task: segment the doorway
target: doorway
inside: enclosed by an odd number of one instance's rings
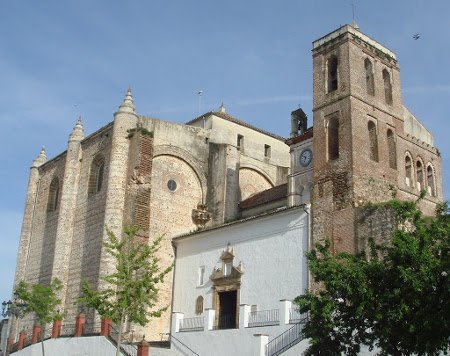
[[[219,312],[218,329],[229,329],[237,327],[237,290],[232,290],[234,291],[229,291],[219,292]]]

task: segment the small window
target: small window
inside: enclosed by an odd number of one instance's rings
[[[388,129],[387,132],[387,138],[389,157],[389,167],[393,169],[397,169],[397,165],[396,148],[396,144],[394,134],[392,130]]]
[[[427,193],[431,196],[436,196],[435,182],[435,178],[434,171],[433,167],[429,164],[427,167]]]
[[[327,64],[327,89],[328,93],[337,90],[338,86],[338,60],[336,56],[333,56],[328,59]]]
[[[175,191],[177,188],[177,184],[175,180],[171,179],[167,182],[167,186],[170,191]]]
[[[405,182],[407,186],[413,186],[412,177],[412,161],[411,157],[407,154],[405,157]]]
[[[203,304],[204,298],[202,296],[198,296],[196,300],[195,312],[197,316],[203,313]]]
[[[339,158],[339,123],[337,118],[333,118],[329,120],[328,125],[327,132],[328,156],[328,160],[335,160]]]
[[[55,176],[51,182],[49,189],[48,202],[47,207],[47,211],[50,212],[56,211],[58,206],[59,200],[59,194],[60,190],[58,177],[57,179]]]
[[[373,66],[371,61],[367,58],[364,61],[365,70],[366,82],[366,89],[368,94],[373,96],[375,92],[374,89],[374,83]]]
[[[271,156],[271,146],[266,144],[265,146],[264,144],[264,157],[266,158],[270,158]]]
[[[241,149],[242,151],[244,148],[244,136],[239,134],[237,136],[237,147]]]
[[[387,104],[392,105],[393,101],[392,94],[392,85],[390,75],[389,73],[385,68],[382,73],[383,73],[384,88],[385,94],[385,100]]]
[[[101,191],[103,184],[104,177],[105,161],[103,155],[97,155],[93,160],[91,164],[89,181],[88,190],[88,195],[93,195]]]
[[[103,182],[104,170],[104,162],[101,162],[99,166],[98,165],[97,175],[97,179],[96,192],[98,192],[101,190]]]
[[[417,189],[419,192],[423,189],[425,188],[424,185],[424,177],[423,166],[420,160],[419,159],[416,163],[416,167],[417,185]]]
[[[223,271],[224,276],[228,276],[231,275],[232,266],[232,262],[225,262],[223,268],[224,266]]]
[[[370,145],[370,159],[374,161],[378,162],[378,142],[377,131],[375,123],[373,121],[369,121],[368,124],[369,143]]]
[[[200,286],[204,285],[205,281],[204,280],[205,272],[205,268],[206,267],[202,266],[200,268],[199,266],[198,275],[198,285]]]

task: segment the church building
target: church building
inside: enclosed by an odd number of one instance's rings
[[[22,281],[47,284],[56,277],[63,281],[62,302],[69,320],[82,311],[87,312],[88,323],[93,329],[98,316],[74,304],[80,296],[83,279],[100,289],[105,285],[100,278],[115,268],[102,243],[106,236],[105,225],[119,236],[124,225],[139,225],[139,237],[147,241],[164,234],[160,257],[163,268],[175,262],[173,276],[167,276],[162,286],[158,306],[171,305],[167,312],[144,328],[129,324],[124,332],[155,341],[171,332],[173,348],[182,353],[189,347],[199,354],[230,355],[264,355],[267,349],[280,347],[277,337],[301,324],[302,318],[292,304],[292,300],[310,287],[305,254],[314,243],[329,239],[334,252],[357,252],[365,250],[368,233],[383,239],[390,227],[377,216],[363,214],[363,205],[392,199],[415,200],[425,191],[420,207],[425,215],[433,215],[436,204],[442,201],[441,159],[431,134],[402,103],[400,71],[396,56],[392,51],[364,34],[353,24],[344,26],[313,42],[313,119],[309,127],[307,115],[300,109],[293,111],[285,123],[291,127],[290,138],[284,138],[248,124],[226,113],[223,105],[216,111],[207,113],[182,125],[138,114],[129,89],[112,122],[86,137],[80,118],[68,138],[67,150],[49,160],[43,149],[31,165],[14,285]],[[15,339],[21,327],[33,325],[32,317],[27,317],[19,322],[13,320],[10,335]],[[296,340],[297,346],[285,352],[295,354],[306,347],[305,341]]]
[[[346,25],[313,42],[313,125],[308,127],[307,117],[301,108],[291,113],[291,136],[285,141],[290,147],[291,160],[287,186],[282,185],[254,195],[240,203],[241,220],[206,230],[183,235],[173,239],[176,257],[173,301],[172,346],[183,354],[188,346],[199,354],[230,355],[300,355],[308,345],[300,334],[305,315],[300,315],[292,301],[311,287],[305,254],[313,244],[329,239],[334,253],[345,252],[355,253],[366,250],[369,236],[385,240],[396,223],[390,216],[378,214],[376,210],[367,213],[364,207],[367,202],[377,203],[396,198],[403,200],[416,200],[425,192],[419,205],[424,214],[433,215],[437,203],[442,202],[441,162],[438,150],[433,145],[433,136],[402,103],[398,61],[393,52],[364,34],[354,25]]]

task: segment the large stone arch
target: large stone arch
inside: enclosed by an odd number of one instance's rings
[[[207,188],[207,179],[205,174],[205,170],[202,163],[198,161],[198,160],[187,151],[178,147],[167,145],[159,145],[154,147],[153,154],[153,159],[159,156],[164,155],[173,156],[178,158],[182,160],[192,168],[198,179],[200,183],[202,192],[202,202],[205,202],[206,198]]]
[[[262,191],[272,188],[274,185],[268,176],[264,174],[260,171],[256,169],[248,167],[241,167],[239,170],[239,200],[242,201],[255,194]]]
[[[159,236],[163,236],[158,256],[161,268],[165,268],[171,265],[174,260],[173,249],[171,243],[173,237],[188,233],[197,229],[192,220],[192,212],[202,200],[205,195],[204,189],[206,180],[205,176],[201,173],[200,166],[184,152],[178,149],[159,146],[155,148],[152,163],[151,180],[150,178],[149,238],[152,239]],[[154,308],[161,308],[170,304],[171,298],[171,287],[172,275],[168,274],[165,279],[165,283],[160,286],[159,299]],[[165,333],[170,327],[170,313],[166,312],[152,324],[152,335],[156,336],[160,333]],[[147,333],[143,329],[138,332]]]
[[[249,162],[242,163],[241,161],[240,165],[240,169],[249,169],[253,170],[257,172],[261,175],[273,186],[275,186],[275,183],[276,177],[273,177],[265,170],[261,166],[253,164]]]

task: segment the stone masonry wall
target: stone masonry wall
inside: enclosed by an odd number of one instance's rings
[[[83,153],[82,160],[77,197],[77,200],[71,251],[69,263],[69,271],[65,309],[70,317],[72,318],[83,309],[79,305],[74,305],[81,294],[82,281],[87,280],[95,289],[98,285],[100,263],[100,254],[102,246],[102,237],[105,229],[104,216],[107,188],[107,179],[109,171],[109,167],[111,144],[111,138],[112,130],[109,126],[82,142],[82,149]],[[103,157],[105,162],[102,186],[101,190],[93,194],[89,194],[89,184],[93,160],[100,155]],[[88,321],[91,322],[93,315],[88,313]]]

